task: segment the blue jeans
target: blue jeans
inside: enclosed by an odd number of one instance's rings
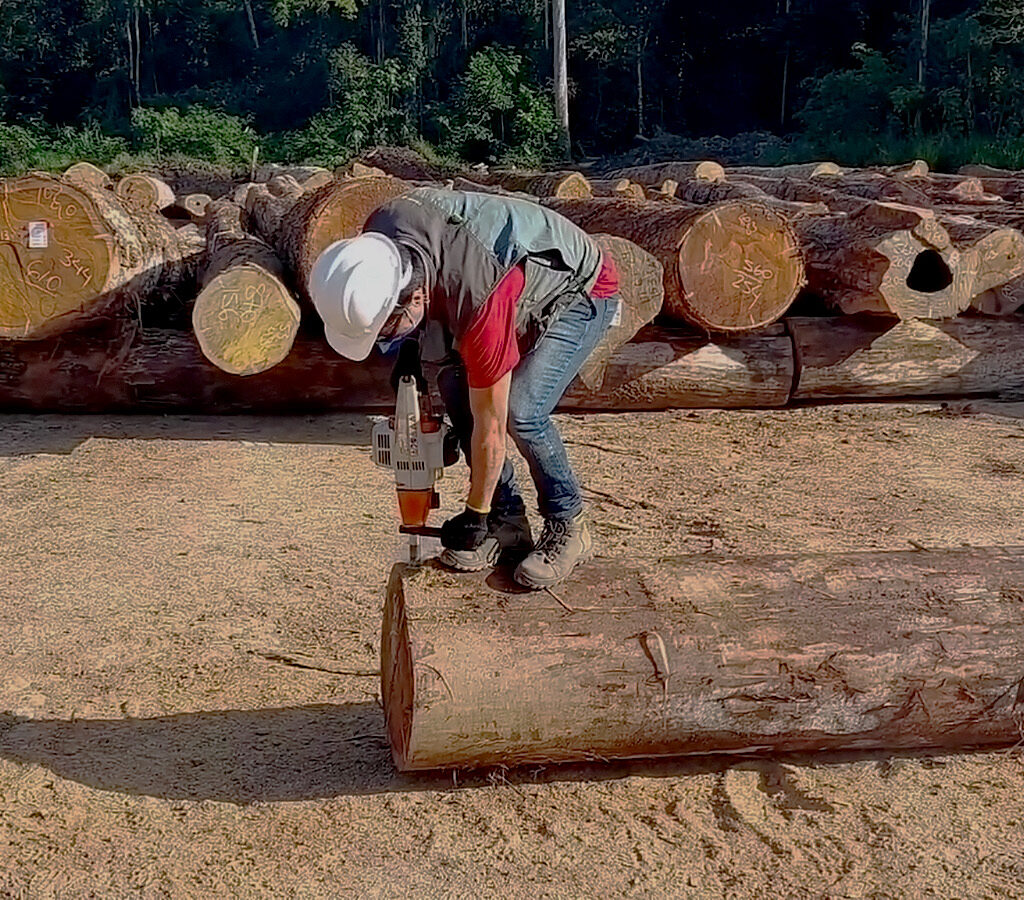
[[[581,295],[564,309],[513,371],[510,391],[508,429],[517,448],[526,461],[537,490],[539,511],[546,518],[572,518],[582,510],[583,502],[579,484],[569,462],[562,440],[551,419],[551,413],[578,372],[610,327],[620,301],[618,297],[599,299]],[[470,451],[473,421],[470,409],[465,371],[462,366],[451,366],[441,371],[438,380],[439,389],[468,462],[472,466]],[[506,458],[492,502],[495,510],[517,510],[523,507],[511,460]]]

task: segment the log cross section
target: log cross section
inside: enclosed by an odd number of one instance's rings
[[[976,746],[1019,741],[1024,718],[1024,547],[1014,548],[737,558],[682,557],[639,569],[613,561],[589,564],[553,593],[512,596],[492,587],[496,576],[460,575],[429,567],[394,567],[387,590],[382,641],[383,694],[392,753],[401,770],[701,754]]]

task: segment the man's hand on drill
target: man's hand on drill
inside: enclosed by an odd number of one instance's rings
[[[488,515],[467,507],[463,512],[444,522],[441,529],[441,543],[448,549],[460,551],[470,551],[479,548],[488,535]]]

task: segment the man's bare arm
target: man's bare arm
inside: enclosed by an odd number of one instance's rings
[[[510,371],[493,385],[486,388],[469,388],[469,400],[474,423],[471,444],[471,455],[472,461],[470,486],[467,504],[476,510],[488,510],[505,460],[508,410],[511,375]]]

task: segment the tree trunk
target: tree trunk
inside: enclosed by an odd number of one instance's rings
[[[327,185],[300,196],[275,197],[267,189],[251,188],[246,207],[251,216],[254,229],[258,235],[270,244],[293,274],[300,294],[306,297],[309,274],[316,259],[327,246],[338,240],[355,236],[360,233],[367,218],[377,207],[410,189],[409,183],[390,177],[366,177]]]
[[[726,171],[726,177],[731,178],[738,175],[749,175],[773,178],[780,178],[785,177],[799,179],[829,179],[843,174],[844,170],[835,163],[827,161],[769,167],[759,166],[741,166],[729,167]]]
[[[660,186],[665,179],[672,179],[680,182],[695,179],[707,181],[725,181],[725,171],[719,163],[708,160],[703,161],[692,161],[670,162],[622,168],[612,171],[607,177],[626,178],[646,186]]]
[[[235,375],[253,375],[268,370],[282,361],[291,350],[300,322],[300,310],[283,281],[283,266],[269,245],[243,230],[241,208],[227,199],[211,203],[206,231],[207,252],[200,278],[202,289],[194,305],[192,315],[193,329],[204,356],[222,370]]]
[[[582,379],[574,381],[559,404],[560,410],[653,410],[703,408],[769,408],[786,406],[795,381],[792,342],[779,324],[756,334],[717,338],[712,342],[705,336],[651,327],[641,330],[632,341],[620,347],[612,356],[599,390],[588,389]]]
[[[593,197],[618,197],[642,201],[648,199],[643,186],[624,178],[619,179],[597,180],[590,179],[590,185]]]
[[[657,257],[665,269],[665,313],[708,330],[722,332],[750,331],[776,321],[789,307],[804,282],[803,265],[794,232],[782,215],[764,205],[739,201],[706,207],[680,203],[638,202],[604,198],[585,201],[546,201],[551,207],[590,232],[603,232],[627,238]]]
[[[0,341],[0,410],[8,412],[170,413],[279,413],[393,409],[394,397],[388,384],[392,363],[375,353],[362,364],[340,358],[324,341],[299,338],[283,361],[267,371],[244,378],[225,373],[207,360],[193,336],[180,331],[148,329],[143,334],[122,330],[115,332],[70,334],[53,341]],[[778,325],[768,333],[711,343],[704,337],[647,329],[612,355],[602,386],[593,390],[575,381],[559,408],[565,410],[602,409],[646,409],[784,406],[792,386],[793,368],[791,342]]]
[[[961,254],[950,242],[949,234],[931,211],[890,203],[867,203],[854,213],[801,217],[793,220],[807,267],[808,289],[843,313],[874,312],[906,317],[943,318],[956,315],[970,304],[977,271],[977,257],[973,254]]]
[[[177,233],[169,221],[151,213],[126,209],[112,192],[82,183],[70,184],[46,175],[36,174],[0,181],[0,337],[29,340],[52,336],[116,311],[130,301],[143,302],[153,294],[175,286],[193,276],[202,247],[192,233]]]
[[[510,596],[480,574],[462,575],[431,567],[395,566],[387,587],[382,634],[382,695],[393,758],[401,771],[723,753],[785,753],[848,750],[974,747],[1019,742],[1024,708],[1024,548],[724,558],[680,557],[643,565],[619,560],[588,563],[553,591]]]
[[[526,193],[537,197],[565,199],[590,199],[593,195],[591,184],[581,173],[573,171],[542,173],[497,172],[473,172],[473,179],[483,184],[498,186],[508,191]]]
[[[1015,228],[1001,227],[969,216],[941,216],[940,221],[949,234],[952,244],[961,254],[961,258],[974,257],[968,265],[976,271],[970,291],[970,304],[974,305],[975,300],[983,294],[996,289],[1024,275],[1024,234]]]
[[[793,396],[794,400],[861,399],[1006,393],[1024,389],[1024,321],[997,321],[962,317],[940,321],[911,320],[902,321],[872,317],[787,318],[786,323],[793,340],[796,355],[797,381]]]
[[[556,117],[562,132],[563,158],[567,160],[571,157],[571,138],[569,120],[569,111],[567,59],[566,5],[564,0],[552,0],[552,15],[554,56],[553,67]]]
[[[206,359],[193,335],[183,331],[148,329],[143,333],[70,334],[53,341],[0,342],[0,408],[6,412],[123,413],[285,414],[359,410],[394,411],[394,396],[388,383],[392,366],[376,354],[361,364],[340,357],[322,340],[297,340],[290,354],[271,370],[243,378],[221,371]]]

